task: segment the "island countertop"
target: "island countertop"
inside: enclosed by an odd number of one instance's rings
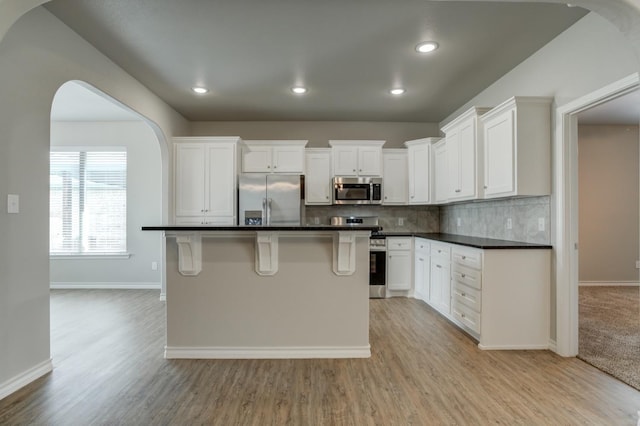
[[[430,240],[460,245],[481,249],[553,249],[551,245],[522,242],[479,237],[475,237],[462,235],[443,233],[402,232],[378,232],[373,234],[372,238],[398,237],[417,237]]]
[[[144,226],[140,229],[144,231],[217,231],[251,231],[255,232],[272,231],[360,231],[366,231],[377,232],[383,229],[379,226],[332,226],[332,225],[288,226],[201,226],[159,225],[161,226]]]

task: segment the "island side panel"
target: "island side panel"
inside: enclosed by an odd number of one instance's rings
[[[185,277],[178,273],[176,238],[167,237],[167,354],[172,353],[174,357],[208,358],[333,357],[350,357],[354,350],[362,356],[369,349],[368,238],[359,236],[356,243],[356,272],[349,276],[337,276],[332,272],[333,232],[320,236],[279,237],[279,268],[275,276],[260,276],[255,271],[255,233],[231,237],[206,237],[202,239],[202,271],[197,277]]]

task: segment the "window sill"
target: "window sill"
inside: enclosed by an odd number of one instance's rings
[[[87,260],[125,260],[131,258],[131,253],[123,253],[103,254],[94,253],[90,254],[50,254],[50,259],[55,260],[80,260],[78,259]]]

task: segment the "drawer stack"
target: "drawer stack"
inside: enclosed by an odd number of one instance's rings
[[[454,246],[452,252],[452,270],[451,274],[453,295],[452,300],[452,314],[455,319],[471,331],[479,339],[481,322],[482,304],[481,298],[482,290],[482,251],[466,248]]]

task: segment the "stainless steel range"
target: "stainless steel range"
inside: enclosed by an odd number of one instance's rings
[[[370,298],[386,298],[386,239],[384,235],[380,234],[373,234],[369,241],[369,294]],[[361,217],[353,216],[336,216],[331,218],[331,224],[335,226],[378,226],[378,217],[372,216],[365,216]]]

